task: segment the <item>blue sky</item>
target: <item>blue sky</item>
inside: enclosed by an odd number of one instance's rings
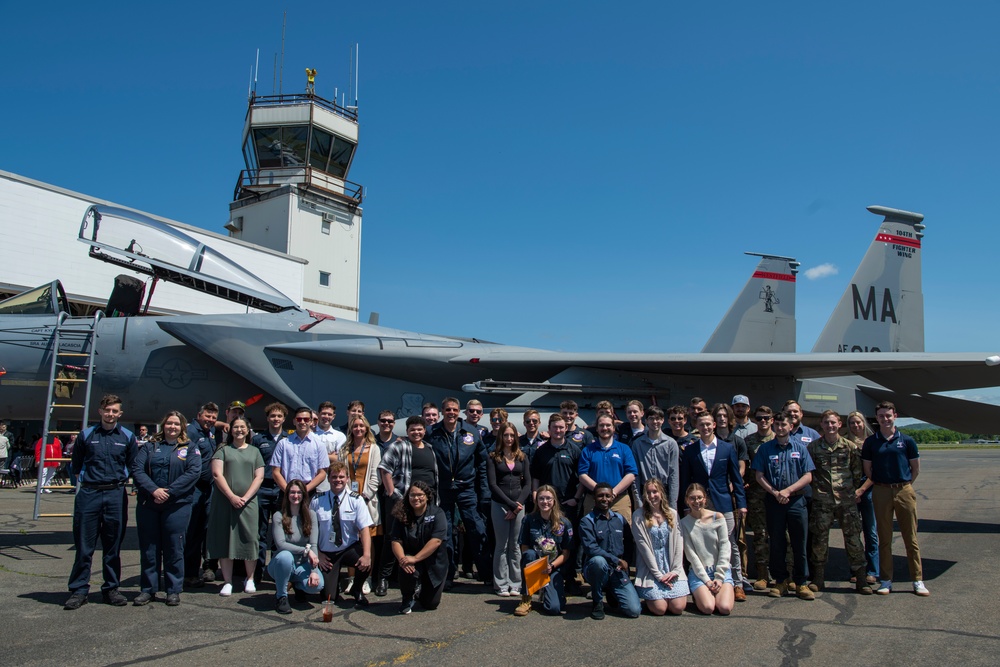
[[[488,5],[460,2],[297,3],[288,7],[283,91],[302,90],[305,66],[318,68],[317,91],[326,97],[347,86],[350,45],[360,43],[360,146],[349,179],[365,185],[361,317],[377,309],[384,325],[565,350],[673,352],[699,351],[755,266],[746,250],[796,256],[805,270],[829,262],[839,273],[811,281],[800,275],[797,304],[799,351],[809,351],[878,227],[864,206],[878,204],[926,214],[923,260],[927,351],[997,351],[996,263],[1000,44],[995,33],[1000,6],[987,2],[941,3],[623,3],[513,2]],[[257,47],[261,50],[258,92],[271,93],[274,55],[279,51],[283,5],[268,2],[180,3],[13,3],[4,12],[0,168],[222,233],[242,157],[239,149],[249,75]]]

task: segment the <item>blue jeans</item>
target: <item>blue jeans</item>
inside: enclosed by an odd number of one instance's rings
[[[317,569],[313,570],[304,559],[301,564],[296,564],[294,555],[288,551],[279,551],[272,558],[267,567],[268,571],[275,582],[276,592],[276,598],[287,597],[287,586],[290,580],[295,587],[311,594],[317,593],[322,589],[324,581],[322,573]],[[313,571],[319,573],[319,584],[314,587],[308,586],[306,582]]]
[[[870,488],[862,497],[861,501],[858,505],[858,509],[861,516],[864,536],[866,567],[866,574],[879,579],[879,544],[875,514],[872,498],[872,489]]]
[[[542,613],[548,615],[559,615],[566,606],[566,600],[562,572],[557,568],[550,573],[550,583],[542,588],[539,592],[542,605]],[[521,558],[522,582],[525,580],[523,574],[524,567],[543,556],[539,552],[533,549],[529,549],[522,553]],[[527,594],[526,583],[522,593]]]
[[[636,618],[640,615],[641,607],[638,595],[627,573],[609,564],[605,558],[598,556],[593,556],[586,563],[584,567],[584,576],[592,588],[592,596],[595,604],[600,602],[604,594],[613,595],[622,614],[629,618]]]

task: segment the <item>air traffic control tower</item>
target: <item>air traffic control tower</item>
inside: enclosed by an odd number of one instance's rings
[[[347,179],[358,141],[357,109],[338,105],[309,91],[305,93],[250,97],[243,134],[244,167],[236,185],[227,228],[231,237],[306,259],[302,305],[344,319],[358,320],[363,187]]]

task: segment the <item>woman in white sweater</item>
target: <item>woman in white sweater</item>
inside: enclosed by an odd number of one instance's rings
[[[730,566],[730,547],[726,522],[722,514],[706,509],[707,497],[705,488],[699,484],[690,484],[685,493],[685,500],[691,512],[680,522],[684,537],[684,551],[690,565],[688,583],[693,597],[700,612],[710,614],[716,611],[722,615],[728,615],[734,607],[734,589]]]
[[[677,616],[685,610],[689,593],[689,586],[683,571],[683,542],[677,513],[668,504],[667,494],[661,481],[655,477],[646,481],[642,488],[643,506],[633,514],[631,526],[636,548],[636,572],[635,587],[640,598],[653,615],[661,616],[668,612]]]

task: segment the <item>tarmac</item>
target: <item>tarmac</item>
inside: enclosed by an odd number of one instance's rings
[[[398,616],[399,592],[394,588],[364,611],[341,605],[330,623],[323,623],[320,603],[294,604],[290,617],[274,613],[273,584],[264,583],[255,594],[220,598],[217,583],[183,593],[180,607],[166,607],[161,600],[144,607],[112,607],[100,603],[100,567],[95,568],[89,604],[74,612],[62,610],[73,556],[71,518],[31,519],[34,496],[30,489],[0,489],[0,665],[132,665],[270,664],[405,665],[619,665],[684,663],[735,665],[938,665],[945,664],[996,665],[1000,647],[1000,598],[993,589],[1000,525],[1000,449],[925,451],[917,484],[920,546],[929,598],[913,596],[898,531],[893,539],[895,590],[890,596],[860,596],[853,592],[839,530],[831,531],[831,558],[827,570],[828,588],[812,602],[754,594],[729,617],[701,616],[691,603],[680,617],[626,619],[610,613],[603,622],[589,619],[590,600],[570,596],[567,612],[560,619],[533,613],[523,619],[512,616],[517,599],[499,597],[481,585],[459,584],[445,595],[439,610]],[[138,544],[132,515],[123,552],[123,591],[130,600],[138,593]],[[43,496],[43,512],[72,512],[73,496],[64,491]]]

